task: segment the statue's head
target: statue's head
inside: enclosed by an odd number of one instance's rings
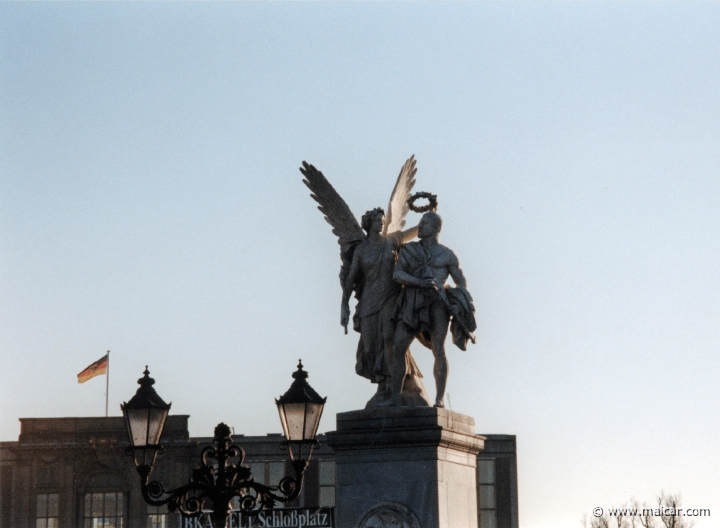
[[[373,232],[380,233],[382,229],[385,214],[382,208],[379,207],[368,211],[362,216],[361,225],[368,235]]]
[[[418,238],[427,238],[439,234],[442,227],[442,219],[436,212],[428,212],[423,215],[418,226]]]

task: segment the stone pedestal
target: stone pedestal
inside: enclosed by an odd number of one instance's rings
[[[327,441],[336,453],[336,527],[341,528],[477,528],[476,455],[483,449],[484,437],[475,435],[473,418],[446,409],[400,407],[348,412],[337,414],[337,431],[327,433]]]

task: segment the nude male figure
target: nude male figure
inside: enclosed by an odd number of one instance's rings
[[[453,251],[439,243],[438,238],[442,225],[442,218],[433,212],[424,214],[418,226],[419,242],[412,242],[402,246],[393,276],[394,280],[403,286],[395,313],[396,328],[394,342],[392,364],[392,395],[386,404],[391,407],[401,405],[400,395],[403,386],[405,367],[405,352],[415,338],[431,348],[434,356],[434,367],[433,372],[436,384],[435,407],[443,407],[449,367],[444,346],[449,327],[450,317],[463,318],[458,324],[467,335],[465,341],[462,337],[454,342],[463,350],[475,327],[472,300],[466,288],[466,280]],[[457,288],[444,288],[448,275],[452,278]],[[453,334],[457,333],[454,327]]]

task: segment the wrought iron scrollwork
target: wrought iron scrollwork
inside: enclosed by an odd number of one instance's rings
[[[170,512],[178,512],[187,517],[196,517],[202,514],[204,510],[212,510],[211,516],[214,526],[224,528],[234,498],[238,499],[240,513],[247,516],[254,516],[264,510],[272,510],[276,503],[287,503],[297,498],[301,492],[303,476],[309,461],[298,457],[291,461],[296,476],[283,478],[276,486],[267,486],[254,481],[251,475],[251,469],[243,464],[245,459],[245,451],[240,447],[232,443],[230,428],[222,422],[215,429],[214,445],[203,449],[201,455],[201,465],[194,470],[189,483],[168,491],[162,482],[149,480],[154,465],[154,456],[151,464],[137,466],[141,479],[141,491],[146,502],[154,506],[167,505]]]

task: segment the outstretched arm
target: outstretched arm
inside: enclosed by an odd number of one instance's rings
[[[402,243],[406,243],[412,240],[417,237],[419,224],[416,225],[402,232]]]
[[[400,258],[396,264],[392,279],[405,286],[423,288],[429,288],[437,290],[437,285],[434,279],[422,279],[415,277],[404,269],[402,257]]]
[[[403,270],[396,269],[393,275],[393,279],[397,282],[401,284],[406,286],[417,287],[423,287],[423,280],[414,277],[408,273]]]

